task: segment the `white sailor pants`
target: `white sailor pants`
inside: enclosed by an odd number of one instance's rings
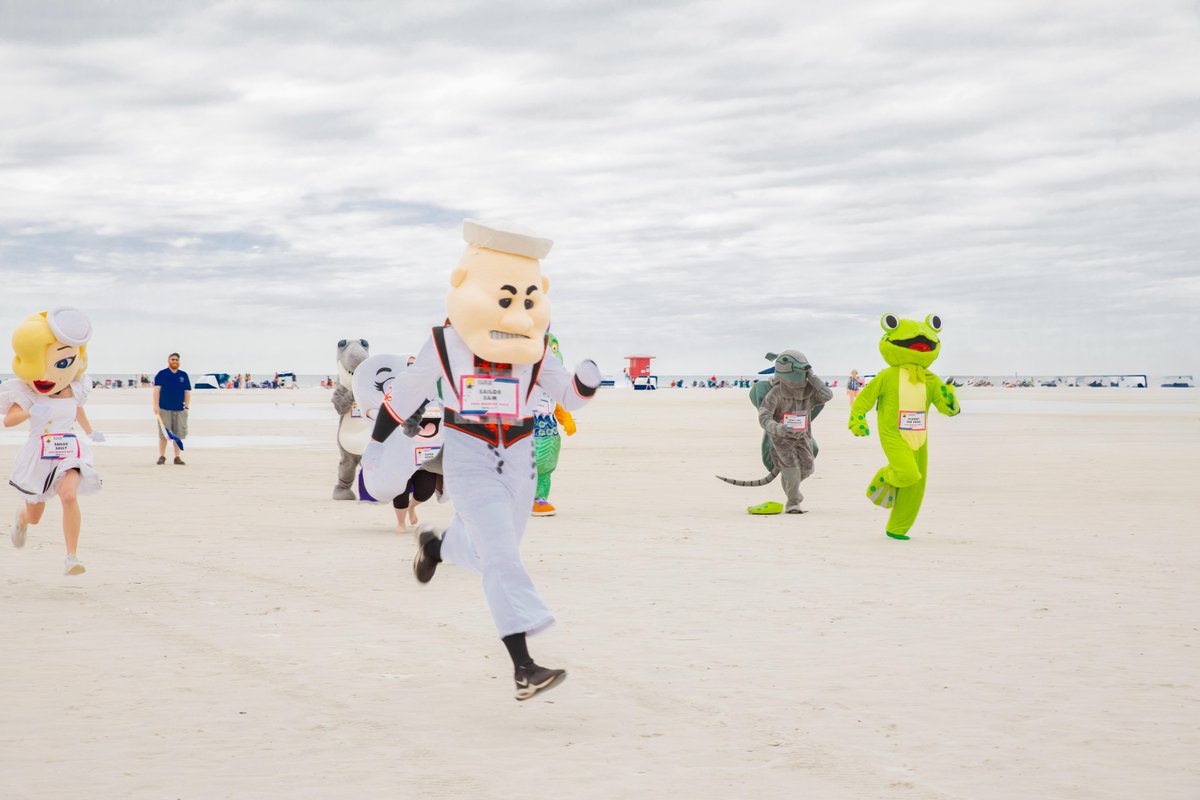
[[[500,638],[517,633],[535,634],[554,623],[553,615],[537,591],[520,558],[519,548],[531,511],[536,481],[531,435],[508,447],[490,445],[482,439],[445,427],[443,453],[446,490],[455,504],[456,514],[443,536],[441,558],[481,574],[485,596]]]

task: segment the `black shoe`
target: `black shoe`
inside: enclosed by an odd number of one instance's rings
[[[431,524],[424,525],[418,535],[418,547],[413,562],[413,573],[419,583],[428,583],[433,576],[437,566],[441,559],[433,555],[430,546],[439,541]]]
[[[538,693],[551,689],[566,679],[566,671],[559,669],[549,669],[531,663],[527,666],[517,667],[515,671],[515,682],[516,686],[515,697],[518,701],[528,700]]]

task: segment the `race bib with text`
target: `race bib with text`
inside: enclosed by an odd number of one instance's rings
[[[441,449],[440,445],[436,446],[417,446],[414,450],[415,466],[420,467],[432,460],[437,456]]]
[[[67,458],[78,458],[81,454],[78,438],[73,434],[46,434],[41,437],[41,459],[46,460],[61,460]]]
[[[520,381],[516,378],[485,375],[468,375],[460,377],[461,414],[465,416],[482,416],[515,417],[519,416],[520,406]]]
[[[802,432],[807,430],[808,415],[806,413],[796,414],[784,413],[782,422],[785,428],[792,431],[800,431]]]

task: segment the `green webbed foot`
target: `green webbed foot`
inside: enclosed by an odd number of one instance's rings
[[[898,534],[890,532],[886,532],[886,535],[891,538],[898,540],[910,540],[909,536],[905,534]]]
[[[889,510],[894,506],[898,490],[895,486],[887,483],[884,479],[887,468],[881,468],[871,481],[866,492],[867,497],[873,504]]]

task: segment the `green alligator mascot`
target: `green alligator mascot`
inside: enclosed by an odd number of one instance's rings
[[[926,485],[928,455],[927,416],[931,404],[946,416],[957,416],[961,410],[954,390],[928,369],[940,353],[939,333],[943,327],[940,316],[930,314],[923,322],[899,318],[893,314],[886,314],[880,319],[884,334],[879,346],[880,353],[890,366],[879,373],[862,389],[851,409],[849,429],[856,436],[866,436],[871,433],[865,415],[874,405],[881,443],[889,464],[879,470],[871,481],[866,494],[875,505],[892,509],[885,533],[893,539],[906,540],[921,507]]]
[[[557,466],[561,443],[558,430],[559,422],[568,436],[576,434],[576,424],[571,414],[548,397],[543,396],[535,412],[534,449],[537,480],[532,516],[554,516],[557,508],[549,502],[551,476]],[[547,334],[547,349],[562,364],[563,358],[556,335]]]
[[[787,349],[778,354],[768,353],[765,357],[774,362],[775,373],[769,381],[760,381],[751,387],[750,400],[758,410],[759,422],[764,431],[762,442],[762,461],[770,474],[756,481],[743,481],[717,476],[721,480],[737,486],[761,486],[769,483],[781,474],[787,501],[786,506],[771,501],[747,509],[752,514],[804,513],[800,506],[803,498],[799,488],[801,482],[814,472],[814,459],[819,449],[811,434],[812,422],[832,396],[832,392],[813,371],[807,358],[797,350]]]

